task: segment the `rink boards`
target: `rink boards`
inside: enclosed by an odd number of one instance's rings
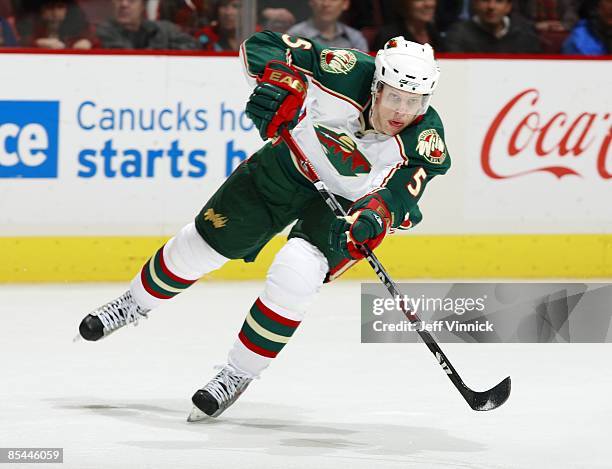
[[[242,110],[249,92],[236,57],[0,54],[0,79],[9,85],[0,90],[0,236],[0,281],[126,280],[165,239],[190,220],[236,165],[262,144]],[[433,181],[421,202],[425,221],[413,232],[391,236],[377,251],[394,276],[405,278],[520,277],[612,277],[612,224],[611,98],[608,83],[612,68],[609,60],[471,59],[441,59],[442,79],[433,103],[446,125],[446,142],[454,164],[449,174]],[[211,277],[219,279],[260,279],[283,240],[275,239],[255,264],[232,262]],[[345,275],[354,278],[368,277],[367,266],[359,266]]]
[[[612,235],[433,235],[391,236],[377,249],[376,253],[393,278],[484,278],[564,278],[570,276],[577,278],[612,278]],[[3,254],[3,261],[0,265],[0,282],[128,281],[134,275],[167,238],[163,237],[105,237],[56,237],[0,238],[0,250]],[[235,260],[204,278],[214,280],[242,280],[263,279],[275,254],[285,242],[285,238],[279,235],[267,245],[253,264]],[[342,274],[341,279],[357,279],[374,278],[368,263],[361,262]]]

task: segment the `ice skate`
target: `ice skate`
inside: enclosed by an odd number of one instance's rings
[[[225,365],[217,375],[207,384],[193,395],[192,400],[194,406],[187,420],[189,422],[199,421],[211,417],[217,417],[236,401],[248,386],[253,379],[250,375],[240,372],[230,365]]]
[[[134,300],[130,291],[128,291],[116,299],[98,308],[84,318],[80,324],[79,328],[80,336],[84,339],[90,341],[96,341],[109,335],[125,325],[132,323],[137,324],[139,319],[143,317],[147,317],[148,310],[140,307]]]

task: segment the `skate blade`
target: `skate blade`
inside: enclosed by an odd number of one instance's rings
[[[195,406],[194,405],[187,419],[187,422],[197,422],[205,420],[212,418]]]

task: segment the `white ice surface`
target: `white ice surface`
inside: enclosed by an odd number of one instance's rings
[[[222,417],[209,423],[189,424],[184,421],[191,407],[190,396],[213,375],[213,365],[223,363],[248,309],[260,290],[261,283],[200,283],[150,315],[150,319],[97,343],[71,342],[83,314],[123,292],[125,284],[0,286],[0,447],[64,447],[64,464],[32,467],[93,468],[422,468],[433,469],[570,468],[591,469],[612,467],[610,432],[612,421],[612,346],[608,344],[566,344],[510,345],[442,344],[445,351],[468,385],[483,390],[510,374],[514,385],[509,402],[495,411],[478,413],[469,409],[423,344],[360,344],[359,283],[337,283],[326,287],[289,344],[267,371]]]

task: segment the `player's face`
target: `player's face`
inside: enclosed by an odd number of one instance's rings
[[[512,5],[512,0],[473,0],[472,6],[475,14],[479,17],[482,22],[492,26],[496,26],[502,22],[503,18],[511,13]]]
[[[393,136],[398,134],[414,121],[415,118],[422,113],[424,102],[428,97],[400,90],[384,84],[380,91],[377,93],[372,111],[372,124],[377,131],[387,135]]]

